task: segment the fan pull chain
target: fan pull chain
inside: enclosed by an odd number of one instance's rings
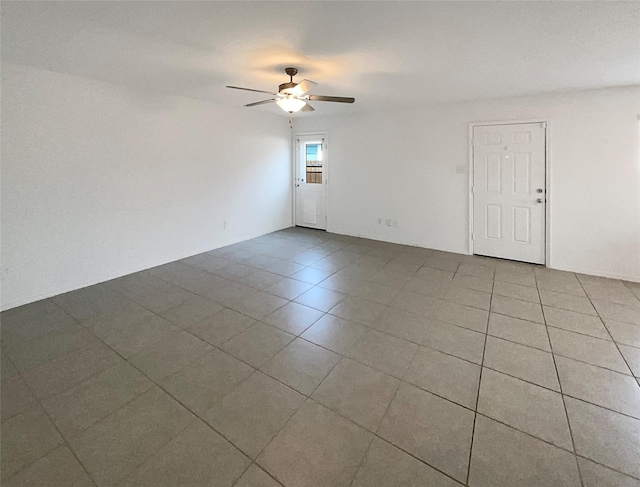
[[[293,129],[292,118],[293,117],[289,117],[289,123],[290,129]]]

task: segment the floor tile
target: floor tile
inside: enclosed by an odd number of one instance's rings
[[[300,487],[314,486],[349,486],[364,456],[371,439],[371,434],[322,406],[310,400],[305,403],[284,428],[267,447],[257,460],[258,464],[283,484]]]
[[[304,396],[260,372],[256,372],[205,413],[203,417],[211,426],[222,434],[250,457],[255,458],[278,432],[302,404],[304,400]]]
[[[211,351],[213,347],[202,340],[186,332],[181,332],[166,340],[131,357],[129,360],[132,364],[153,380],[159,382],[185,367],[189,364]]]
[[[25,371],[52,360],[78,349],[100,346],[101,342],[90,330],[79,325],[72,325],[61,330],[48,334],[18,345],[9,349],[8,352],[11,359],[16,368],[21,371]]]
[[[416,264],[409,262],[405,262],[397,260],[392,260],[385,265],[384,270],[388,272],[405,276],[411,276],[415,274],[420,267],[422,263]]]
[[[256,319],[263,319],[267,316],[288,303],[288,301],[282,298],[262,292],[259,292],[249,297],[229,304],[229,307],[239,312]]]
[[[260,367],[289,343],[295,336],[290,334],[269,325],[259,322],[238,335],[226,342],[222,347],[226,352],[256,368]]]
[[[442,302],[436,315],[435,318],[441,321],[473,330],[485,333],[487,329],[488,317],[488,311],[478,309],[470,307],[446,302]]]
[[[305,395],[310,395],[339,361],[341,356],[333,352],[304,340],[297,338],[277,354],[262,367],[262,371]]]
[[[289,278],[285,278],[266,288],[265,287],[265,292],[285,299],[292,300],[313,287],[313,285],[304,282]]]
[[[450,279],[445,280],[431,279],[416,277],[412,277],[406,284],[403,289],[410,292],[434,298],[444,299],[445,296],[452,287]]]
[[[556,361],[558,373],[564,394],[640,419],[640,389],[633,377],[563,357],[557,356]]]
[[[431,320],[427,326],[421,343],[425,346],[478,364],[482,363],[484,349],[485,335],[481,333],[435,320]]]
[[[317,285],[318,287],[335,291],[345,294],[353,292],[357,287],[365,281],[366,279],[354,277],[334,274]]]
[[[473,427],[474,413],[458,405],[412,386],[402,384],[390,406],[378,430],[379,436],[460,481],[464,482],[466,478]]]
[[[187,427],[194,419],[193,415],[165,393],[157,389],[153,388],[89,428],[78,436],[69,439],[70,446],[97,484],[109,486],[116,484]]]
[[[294,301],[306,306],[307,306],[326,312],[332,308],[347,296],[343,293],[317,286],[297,297]]]
[[[418,486],[441,487],[456,487],[460,485],[455,481],[383,440],[375,437],[359,470],[352,484],[353,487],[372,487],[376,486],[411,487]]]
[[[259,292],[257,289],[242,284],[229,281],[227,285],[218,287],[204,296],[226,307],[233,303],[237,302],[243,299],[249,298]]]
[[[408,340],[419,344],[425,334],[429,322],[428,318],[391,307],[386,307],[377,319],[368,326],[384,333]]]
[[[540,299],[537,288],[533,287],[520,285],[502,281],[496,281],[493,288],[494,295],[498,295],[531,302],[534,303],[540,303]]]
[[[455,272],[451,271],[439,269],[427,266],[424,266],[419,269],[415,275],[417,277],[427,279],[433,279],[450,281],[453,279]]]
[[[372,330],[366,330],[356,343],[347,351],[347,356],[360,362],[392,376],[400,378],[403,376],[409,366],[418,347],[416,344]]]
[[[354,322],[366,325],[370,324],[377,319],[385,308],[385,305],[350,296],[347,297],[330,310],[329,313],[335,316]]]
[[[109,289],[103,285],[99,284],[56,296],[51,300],[76,319],[81,320],[100,315],[109,313],[119,308],[131,303],[131,300],[114,291]]]
[[[631,374],[617,347],[613,342],[602,340],[588,336],[550,327],[549,334],[554,354],[564,356],[623,373]]]
[[[631,307],[640,308],[640,302],[636,296],[623,285],[620,281],[616,281],[616,286],[602,286],[598,284],[584,283],[583,286],[586,293],[590,299],[605,301]]]
[[[596,316],[596,312],[589,299],[585,297],[576,296],[540,289],[539,292],[542,303],[544,305],[576,312],[592,315]]]
[[[390,303],[400,291],[400,288],[384,285],[384,284],[371,281],[365,281],[357,287],[352,294],[354,297],[381,304],[386,305]]]
[[[413,360],[404,377],[405,381],[421,388],[471,409],[475,409],[480,377],[480,366],[435,350],[421,347],[415,355]]]
[[[241,283],[254,288],[263,290],[277,283],[283,279],[283,276],[266,271],[262,270],[258,270],[253,273],[240,279]]]
[[[228,308],[224,309],[189,328],[189,332],[214,345],[219,346],[241,333],[256,323],[256,320],[243,314]]]
[[[90,479],[87,474],[71,451],[65,446],[60,446],[52,452],[33,463],[2,484],[6,487],[35,487],[39,486],[56,487],[93,487],[94,483]]]
[[[73,388],[54,396],[44,399],[42,405],[58,428],[68,438],[79,434],[90,426],[113,412],[149,389],[152,385],[151,381],[133,367],[124,361],[90,378]]]
[[[401,289],[409,282],[412,277],[408,275],[395,272],[397,269],[386,270],[384,267],[383,269],[374,274],[368,278],[368,281],[379,284],[383,284],[383,285],[396,288]]]
[[[596,300],[592,300],[592,302],[600,316],[604,319],[609,319],[632,324],[640,326],[640,309],[609,302]]]
[[[324,313],[316,309],[312,308],[293,302],[292,301],[268,316],[263,321],[294,335],[299,335],[324,315]]]
[[[26,411],[36,406],[37,400],[22,378],[18,376],[16,376],[6,379],[1,382],[0,405],[0,417],[3,422],[10,418]]]
[[[611,340],[610,335],[599,317],[551,307],[543,306],[544,314],[548,326],[559,328],[607,340]]]
[[[495,280],[500,281],[507,282],[519,285],[534,287],[536,286],[536,280],[533,273],[530,269],[518,267],[518,269],[514,268],[496,267]]]
[[[195,421],[145,462],[119,485],[123,487],[160,487],[216,485],[229,487],[239,478],[251,461],[247,458],[224,438],[200,421]]]
[[[625,475],[578,456],[578,463],[584,487],[640,487],[640,480],[634,479]]]
[[[483,370],[478,403],[478,412],[508,425],[519,430],[568,450],[573,451],[572,441],[561,394],[486,368]]]
[[[20,343],[60,330],[76,323],[75,319],[52,301],[47,299],[8,310],[1,313],[2,328],[1,333],[2,344],[10,348]]]
[[[333,410],[371,431],[375,431],[379,424],[401,381],[387,375],[348,359],[344,358],[332,371],[313,394],[312,398]]]
[[[456,274],[451,282],[451,286],[472,289],[479,291],[491,293],[494,285],[494,280],[481,277],[472,276],[456,273]]]
[[[581,483],[575,459],[573,454],[480,415],[476,419],[475,432],[469,479],[469,486],[480,487],[512,486],[525,487],[579,487]]]
[[[508,316],[495,313],[491,313],[489,319],[488,333],[493,336],[543,350],[547,351],[551,351],[546,327],[540,324]]]
[[[71,388],[92,376],[123,361],[118,355],[106,346],[77,350],[30,370],[22,375],[24,379],[37,397],[41,398],[56,394]]]
[[[565,402],[576,447],[576,453],[587,458],[640,479],[640,462],[638,462],[638,452],[640,452],[640,420],[628,417],[576,399],[566,397]]]
[[[435,257],[431,257],[427,259],[424,265],[430,267],[447,271],[455,272],[458,268],[459,263],[451,260]]]
[[[582,287],[576,278],[572,276],[560,278],[548,276],[539,276],[536,278],[539,290],[545,290],[557,292],[565,294],[569,294],[580,297],[587,297]]]
[[[491,301],[491,294],[462,287],[456,287],[451,287],[447,292],[444,297],[445,300],[453,303],[479,308],[485,310],[489,310]]]
[[[290,278],[300,281],[313,285],[316,285],[323,281],[333,274],[333,272],[319,269],[311,267],[306,267],[292,274]]]
[[[631,370],[634,376],[640,377],[640,348],[637,348],[624,345],[619,345],[619,348],[623,356]]]
[[[458,273],[465,275],[492,279],[494,278],[495,268],[478,265],[463,263],[458,267],[457,272]]]
[[[234,389],[238,384],[247,378],[253,373],[254,369],[246,364],[219,350],[215,349],[193,362],[181,370],[162,381],[163,388],[197,414],[201,415]]]
[[[154,345],[175,335],[180,332],[180,328],[174,325],[167,320],[157,315],[153,315],[138,322],[120,329],[103,329],[95,332],[103,341],[121,355],[126,358],[128,358],[144,349]]]
[[[544,318],[540,304],[498,295],[494,295],[491,304],[491,311],[497,313],[534,322],[543,324],[545,323]]]
[[[304,339],[334,351],[340,354],[346,354],[349,350],[358,340],[363,335],[366,330],[364,326],[356,324],[335,316],[327,314],[315,323],[300,336]]]
[[[556,391],[560,391],[553,358],[551,354],[543,351],[489,336],[486,343],[485,351],[484,366]]]
[[[390,304],[392,307],[428,318],[435,317],[442,303],[439,299],[434,298],[404,290],[401,290]]]
[[[3,347],[0,351],[0,362],[1,360],[0,369],[0,375],[1,381],[15,376],[18,374],[17,370],[10,359],[8,354]]]
[[[608,319],[605,319],[605,324],[608,331],[610,332],[611,336],[616,343],[633,346],[640,348],[640,326]]]
[[[2,430],[1,453],[0,457],[2,482],[33,462],[39,459],[62,444],[63,440],[41,407],[38,405],[33,408],[9,419],[2,423]]]
[[[223,306],[218,303],[199,296],[193,295],[182,303],[159,314],[174,324],[183,328],[187,328],[222,310]]]
[[[282,486],[263,470],[255,464],[252,464],[246,471],[234,486],[235,487],[279,487]]]

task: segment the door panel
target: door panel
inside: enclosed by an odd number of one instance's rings
[[[473,140],[473,211],[474,215],[473,246],[475,254],[491,256],[541,264],[545,262],[545,218],[546,212],[545,161],[545,148],[546,126],[540,123],[482,126],[474,127]]]
[[[295,225],[300,226],[326,230],[327,182],[327,144],[324,136],[300,136],[295,139],[296,147],[295,152]]]

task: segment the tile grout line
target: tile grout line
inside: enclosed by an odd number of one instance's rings
[[[87,476],[94,486],[98,485],[94,478],[89,472],[78,456],[75,451],[71,446],[67,438],[58,427],[42,404],[40,399],[33,391],[30,385],[24,379],[21,372],[16,369],[25,386],[27,387],[41,409],[64,443],[59,444],[22,468],[12,474],[7,480],[9,480],[17,475],[62,446],[66,446],[72,454]],[[11,357],[8,357],[10,361],[15,369],[15,365],[11,359]],[[21,414],[27,411],[23,411]]]
[[[476,397],[476,401],[474,411],[474,419],[472,429],[471,440],[468,459],[467,475],[466,476],[465,484],[468,485],[470,478],[473,447],[475,436],[475,430],[478,413],[478,408],[482,379],[482,375],[484,367],[484,362],[486,351],[486,346],[489,334],[489,322],[491,311],[489,310],[487,317],[486,329],[485,333],[482,357],[480,368],[480,372],[478,380],[478,389]],[[491,310],[491,304],[492,306],[495,284],[495,278],[493,284],[489,307]]]
[[[571,439],[573,451],[573,456],[578,474],[578,478],[581,486],[585,487],[585,483],[582,474],[578,460],[577,453],[573,431],[566,404],[566,402],[558,369],[555,355],[553,352],[553,344],[549,332],[548,326],[546,323],[546,316],[544,311],[544,307],[540,305],[545,323],[545,328],[549,342],[553,362],[556,373],[556,376],[560,390],[560,396],[562,401],[566,419]],[[536,288],[538,292],[540,296],[540,291],[538,285],[538,280],[534,270],[534,276],[536,283]]]
[[[632,376],[635,380],[634,374],[626,358],[620,349],[619,345],[611,333],[608,327],[600,313],[595,306],[591,298],[586,291],[581,281],[577,277],[577,279],[585,294],[587,298],[595,310],[599,319],[602,323],[605,329],[609,335],[617,350]],[[636,384],[640,387],[640,383],[636,380]]]

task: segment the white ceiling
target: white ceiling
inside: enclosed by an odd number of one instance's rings
[[[263,99],[261,94],[224,89],[227,84],[272,90],[287,79],[282,68],[291,65],[299,68],[301,77],[317,81],[316,94],[356,97],[354,105],[315,102],[316,114],[334,114],[387,109],[393,107],[511,96],[544,92],[640,84],[640,2],[515,2],[236,2],[80,2],[2,2],[2,60],[91,78],[142,89],[238,106]],[[251,109],[284,114],[277,106],[268,105]]]

